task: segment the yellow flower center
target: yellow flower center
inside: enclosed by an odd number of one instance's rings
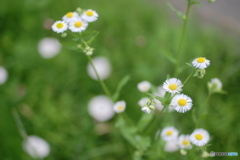
[[[118,109],[121,110],[125,107],[122,106],[118,106]]]
[[[65,15],[67,16],[65,17],[72,18],[74,14],[72,13],[74,12],[69,12]]]
[[[197,58],[197,62],[199,63],[203,63],[207,60],[206,59],[202,57],[198,57],[200,58]]]
[[[62,23],[59,23],[55,26],[59,29],[64,27],[64,24]]]
[[[166,134],[168,136],[172,135],[174,133],[171,131],[167,131]]]
[[[184,145],[189,145],[189,141],[187,140],[183,140],[182,143]]]
[[[170,90],[176,90],[177,89],[177,85],[175,84],[170,84],[169,87]]]
[[[185,106],[187,102],[186,99],[180,99],[179,98],[178,103],[180,106]]]
[[[78,21],[74,23],[74,25],[77,29],[78,28],[82,26],[82,22]]]
[[[203,138],[204,137],[200,134],[196,134],[195,137],[197,140],[202,140]]]
[[[93,14],[93,11],[87,11],[86,14],[88,16],[93,16],[94,12]]]

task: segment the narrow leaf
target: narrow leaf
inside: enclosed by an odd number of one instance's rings
[[[185,20],[186,18],[185,14],[184,14],[176,9],[174,8],[172,4],[168,2],[167,4],[173,12],[175,12],[180,19]]]
[[[125,86],[130,79],[130,77],[131,76],[127,75],[121,79],[118,85],[114,94],[113,95],[113,100],[116,101],[119,97],[121,89]]]
[[[176,63],[176,60],[173,56],[168,50],[164,49],[163,52],[167,59],[174,64]]]

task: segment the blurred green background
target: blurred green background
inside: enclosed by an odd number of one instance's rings
[[[157,86],[163,84],[167,75],[173,76],[174,66],[163,54],[163,50],[167,49],[176,54],[182,24],[181,20],[171,18],[175,16],[164,2],[160,7],[152,1],[142,0],[118,0],[114,1],[106,0],[57,0],[0,0],[0,65],[5,67],[9,74],[7,82],[0,87],[0,160],[29,160],[33,159],[22,150],[22,140],[11,112],[13,108],[17,109],[28,134],[40,136],[49,142],[52,151],[46,160],[82,160],[86,159],[97,160],[131,159],[127,150],[128,145],[114,128],[114,117],[109,123],[112,132],[100,136],[96,134],[94,128],[96,124],[93,119],[89,116],[87,108],[88,101],[95,95],[104,94],[98,82],[91,79],[86,72],[87,58],[83,53],[77,53],[64,48],[56,57],[49,59],[42,59],[37,50],[38,42],[45,37],[54,37],[61,38],[59,34],[54,33],[51,29],[44,28],[44,23],[47,19],[60,20],[64,14],[77,8],[90,9],[96,10],[100,16],[98,20],[90,25],[88,29],[101,31],[92,45],[96,50],[93,56],[101,55],[109,58],[112,66],[112,75],[105,81],[109,88],[113,92],[120,79],[129,73],[131,79],[119,97],[127,102],[127,113],[136,123],[143,113],[136,102],[145,95],[138,91],[136,85],[145,79]],[[238,152],[240,147],[240,127],[239,116],[240,110],[239,106],[240,88],[239,82],[240,78],[240,60],[239,33],[229,34],[217,26],[205,26],[201,21],[190,16],[186,39],[183,51],[181,66],[186,66],[178,78],[184,80],[189,74],[191,70],[184,62],[191,62],[195,57],[204,56],[212,61],[203,79],[191,78],[184,89],[186,94],[192,97],[195,108],[202,104],[207,95],[207,82],[216,77],[223,81],[223,89],[227,91],[227,95],[213,95],[209,101],[207,119],[202,123],[202,127],[208,130],[212,138],[208,151],[225,152]],[[182,133],[190,134],[194,129],[190,110],[187,114],[172,113],[176,126]],[[182,156],[177,152],[169,154],[169,159]],[[226,159],[226,157],[216,157],[210,159]]]

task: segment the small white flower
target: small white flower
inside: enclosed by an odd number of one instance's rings
[[[80,18],[75,18],[75,19],[71,21],[69,25],[69,29],[73,32],[81,32],[85,30],[87,28],[88,24],[88,23],[84,21]]]
[[[73,21],[74,19],[78,17],[78,13],[74,12],[69,12],[63,16],[63,20],[65,23],[69,23]]]
[[[157,88],[157,92],[154,92],[154,94],[152,94],[160,97],[164,97],[164,96],[166,92],[166,90],[162,87],[164,86],[158,86]]]
[[[172,99],[172,100],[170,104],[177,112],[183,113],[191,109],[192,107],[192,100],[189,96],[182,94],[177,94],[179,95],[175,95]]]
[[[57,21],[52,25],[52,29],[54,32],[61,33],[62,33],[68,29],[68,26],[65,22],[61,21]]]
[[[0,66],[0,85],[5,83],[7,81],[8,77],[8,72],[7,71],[4,67]]]
[[[180,93],[178,92],[182,91],[182,87],[183,87],[182,83],[179,79],[175,78],[170,78],[172,79],[168,79],[164,82],[163,87],[165,90],[173,94],[174,93]]]
[[[178,150],[179,150],[179,146],[178,145],[176,137],[175,139],[171,140],[172,141],[168,141],[165,143],[164,150],[167,152],[174,152]]]
[[[160,112],[164,107],[160,101],[159,100],[154,98],[154,100],[153,98],[155,105],[154,103],[154,107],[158,109]]]
[[[210,91],[216,92],[220,92],[222,89],[222,82],[217,78],[213,78],[213,80],[212,78],[210,82],[208,82],[208,87]]]
[[[141,110],[146,113],[149,114],[151,113],[151,111],[149,107],[142,107]]]
[[[195,129],[193,133],[190,135],[190,139],[191,143],[192,143],[197,146],[202,146],[208,143],[210,139],[209,133],[205,130],[200,128],[201,129]]]
[[[146,106],[147,102],[148,104],[149,98],[148,97],[144,97],[142,98],[138,101],[138,105],[142,107]]]
[[[124,101],[119,101],[115,103],[113,108],[116,113],[120,113],[124,111],[126,107],[126,102]]]
[[[44,158],[48,156],[50,152],[50,148],[48,142],[41,138],[37,136],[31,135],[33,136],[28,136],[26,140],[24,141],[22,145],[24,150],[32,157],[35,158]]]
[[[100,77],[100,78],[104,80],[104,79],[108,78],[111,72],[111,67],[109,62],[107,58],[103,57],[96,57],[92,59],[94,65]],[[93,79],[96,80],[98,80],[97,76],[94,71],[94,70],[91,65],[92,64],[88,63],[87,68],[88,75]]]
[[[180,148],[185,149],[191,149],[192,147],[190,141],[190,136],[188,135],[180,135],[178,139],[178,143],[180,147]]]
[[[139,83],[138,82],[137,88],[138,86],[139,91],[144,92],[148,92],[151,87],[151,83],[147,81],[143,81]]]
[[[100,96],[95,96],[95,97],[91,99],[88,105],[88,109],[89,113],[92,117],[98,121],[106,121],[110,119],[114,116],[113,103],[108,97],[103,95],[98,95]]]
[[[166,127],[162,130],[161,135],[162,139],[165,141],[169,141],[173,140],[177,138],[179,132],[178,131],[175,127]]]
[[[203,69],[207,68],[210,64],[210,61],[208,60],[204,57],[200,57],[195,59],[192,61],[192,63],[194,67],[199,69]]]
[[[85,11],[81,16],[82,19],[87,22],[92,22],[97,20],[98,16],[97,12],[93,10],[89,9],[90,10]]]
[[[61,49],[61,45],[58,41],[57,39],[53,38],[44,38],[40,40],[38,44],[38,51],[40,55],[44,58],[51,58],[55,56],[59,53]]]

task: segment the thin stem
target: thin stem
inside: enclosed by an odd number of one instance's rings
[[[183,85],[185,85],[187,81],[188,81],[191,76],[192,78],[193,72],[194,74],[195,68],[186,79],[183,83]]]
[[[200,127],[199,126],[199,123],[202,115],[203,115],[205,110],[207,106],[207,102],[208,102],[211,96],[211,93],[209,93],[205,101],[201,110],[200,109],[200,113],[196,124],[196,128]]]
[[[107,87],[103,81],[100,77],[96,69],[96,68],[93,63],[91,56],[87,56],[91,65],[92,66],[94,71],[97,76],[97,78],[103,89],[106,95],[113,100],[112,96]]]
[[[28,138],[27,137],[27,134],[23,124],[18,113],[15,108],[13,108],[12,113],[15,121],[19,130],[20,134],[23,138],[24,139]]]
[[[178,49],[177,54],[177,59],[175,73],[174,72],[175,77],[177,76],[178,72],[178,68],[180,61],[181,57],[181,53],[184,41],[186,30],[186,28],[188,20],[190,8],[191,6],[190,1],[188,1],[186,12],[186,19],[185,17],[183,27],[182,29],[181,36]]]

